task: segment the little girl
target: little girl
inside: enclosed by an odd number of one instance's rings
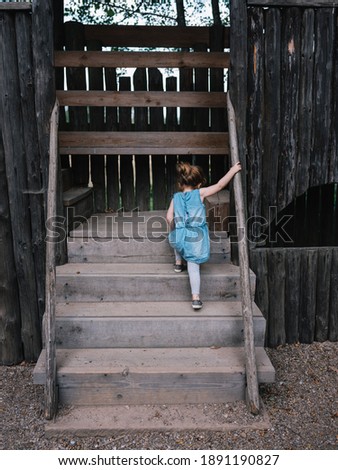
[[[200,167],[191,165],[186,162],[179,162],[177,165],[177,181],[179,192],[175,193],[168,209],[166,218],[170,228],[169,241],[175,252],[175,264],[174,268],[175,272],[182,272],[184,268],[183,259],[187,262],[188,271],[192,297],[192,308],[196,310],[201,309],[203,304],[200,299],[200,264],[204,263],[209,260],[210,252],[210,246],[209,233],[206,218],[206,212],[204,204],[204,199],[220,191],[227,186],[236,173],[240,171],[241,167],[240,163],[233,166],[216,184],[206,187],[202,187],[206,181],[203,171]]]

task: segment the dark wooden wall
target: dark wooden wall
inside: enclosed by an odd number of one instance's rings
[[[238,113],[239,140],[241,144],[241,160],[245,162],[246,172],[243,176],[247,197],[248,229],[251,239],[251,266],[257,276],[256,301],[268,321],[266,343],[271,347],[287,342],[337,341],[338,306],[336,297],[337,287],[337,251],[334,247],[338,245],[337,210],[338,156],[337,150],[338,30],[338,1],[262,0],[232,0],[230,92]],[[285,214],[294,216],[285,227],[292,241],[281,239],[278,234],[280,220]],[[254,229],[258,227],[262,229],[256,239]],[[235,46],[236,56],[232,54]]]
[[[52,29],[52,18],[51,1],[35,1],[31,4],[22,3],[12,4],[0,4],[0,88],[1,92],[0,109],[0,186],[1,190],[0,209],[0,335],[1,341],[0,362],[6,364],[16,363],[23,359],[30,361],[36,360],[41,350],[41,323],[44,310],[45,254],[45,208],[49,144],[49,117],[55,97],[52,62],[53,41],[49,34]]]

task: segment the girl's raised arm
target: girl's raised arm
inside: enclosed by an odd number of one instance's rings
[[[242,164],[238,163],[233,166],[230,169],[216,184],[206,187],[200,189],[200,194],[202,201],[207,197],[211,196],[222,190],[222,189],[226,187],[237,172],[241,171],[241,165]]]

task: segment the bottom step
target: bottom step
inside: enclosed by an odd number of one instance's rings
[[[110,405],[171,404],[222,403],[245,399],[245,365],[244,348],[225,348],[168,348],[138,349],[70,349],[57,351],[57,378],[60,403],[70,405]],[[256,347],[256,359],[259,383],[270,383],[274,381],[274,369],[264,349]],[[34,370],[34,383],[45,384],[45,355],[43,351]]]
[[[259,415],[254,415],[248,410],[244,401],[237,401],[230,404],[162,405],[122,405],[89,407],[91,406],[64,407],[59,410],[55,420],[46,422],[45,427],[45,436],[52,438],[69,436],[73,438],[94,436],[99,437],[111,437],[113,433],[136,431],[212,431],[265,430],[271,428],[271,423],[263,403],[261,403]]]

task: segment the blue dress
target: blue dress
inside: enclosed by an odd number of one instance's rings
[[[175,193],[173,198],[174,204],[174,218],[175,226],[174,230],[170,232],[168,239],[171,246],[180,254],[183,259],[199,264],[205,263],[210,258],[210,244],[208,226],[206,220],[206,212],[205,207],[201,199],[199,188],[191,191]]]

